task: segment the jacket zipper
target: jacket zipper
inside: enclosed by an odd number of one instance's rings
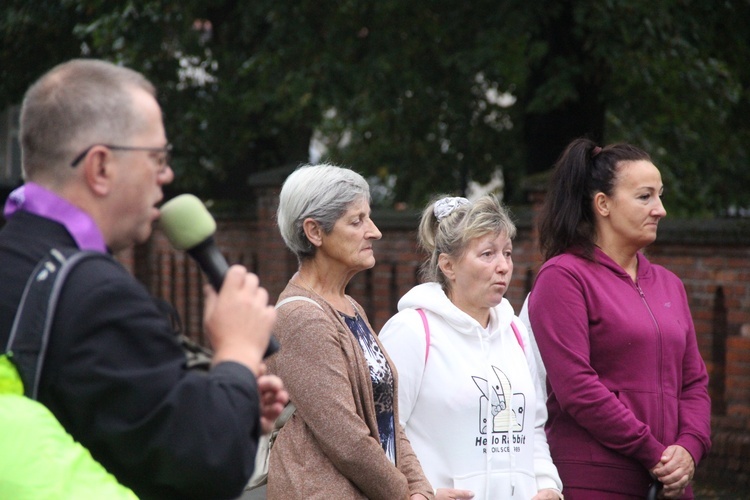
[[[636,279],[635,286],[656,328],[657,336],[657,357],[658,361],[659,391],[659,414],[661,421],[661,427],[656,434],[657,439],[663,440],[664,418],[664,394],[661,383],[663,377],[662,336],[660,327],[647,301],[644,293],[640,286],[639,282]]]

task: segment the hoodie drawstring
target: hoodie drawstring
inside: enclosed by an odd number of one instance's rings
[[[494,373],[492,368],[489,347],[489,342],[485,343],[485,340],[482,335],[482,330],[478,330],[478,334],[480,345],[485,361],[487,386],[488,402],[485,414],[488,443],[485,476],[485,498],[489,499],[492,468],[491,462],[493,457],[492,451],[495,417],[492,412],[493,406],[493,397],[497,399],[497,396],[492,383],[494,377],[498,379],[501,383],[499,374]],[[512,403],[513,392],[510,380],[507,380],[507,387],[503,386],[506,409],[501,411],[507,411],[507,428],[510,471],[511,491],[511,498],[515,493],[515,475],[516,457],[513,444],[514,442],[514,425],[516,418]],[[499,408],[500,402],[498,398],[497,402]]]
[[[486,373],[485,377],[487,382],[487,391],[488,401],[486,407],[485,415],[487,439],[487,449],[485,465],[485,487],[484,498],[489,499],[490,479],[492,467],[491,461],[493,453],[492,452],[494,424],[494,418],[492,414],[494,392],[491,381],[492,372],[490,360],[489,346],[485,344],[482,334],[481,328],[478,332],[480,344],[485,363]]]

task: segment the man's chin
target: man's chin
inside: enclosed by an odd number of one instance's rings
[[[133,245],[140,245],[146,243],[150,238],[153,233],[156,221],[154,221],[135,236],[133,243]]]

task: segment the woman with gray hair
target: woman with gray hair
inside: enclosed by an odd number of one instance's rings
[[[368,184],[362,176],[348,169],[330,165],[302,166],[289,176],[282,187],[278,211],[278,225],[285,244],[298,256],[299,268],[279,297],[275,334],[283,348],[268,361],[269,370],[282,378],[296,410],[278,434],[270,455],[267,492],[268,500],[293,498],[400,499],[433,498],[432,490],[400,424],[395,396],[398,390],[395,370],[373,331],[361,306],[345,293],[346,286],[356,273],[374,267],[373,242],[382,236],[370,217],[370,194]]]
[[[527,332],[504,295],[509,286],[513,271],[512,242],[516,229],[507,212],[495,197],[488,195],[473,201],[457,197],[439,197],[424,210],[419,229],[419,242],[429,256],[422,269],[425,281],[405,294],[398,304],[399,311],[381,330],[381,339],[395,363],[400,379],[398,396],[401,421],[429,480],[435,486],[437,499],[562,499],[562,485],[550,455],[544,429],[547,413]]]

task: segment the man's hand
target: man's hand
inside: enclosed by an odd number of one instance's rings
[[[284,390],[282,380],[277,376],[269,374],[263,374],[257,379],[258,389],[260,394],[261,412],[261,422],[262,430],[264,434],[270,433],[273,429],[275,420],[279,417],[285,406],[289,400],[288,393]],[[265,364],[261,370],[265,373]]]
[[[692,479],[695,471],[695,462],[690,454],[684,447],[677,445],[671,445],[664,450],[660,461],[650,472],[664,485],[660,496],[664,498],[680,498]]]
[[[204,288],[206,303],[204,313],[204,324],[214,351],[213,365],[224,361],[234,361],[246,365],[257,377],[261,375],[262,358],[268,344],[276,313],[273,307],[268,305],[268,293],[264,288],[260,287],[258,277],[239,265],[232,265],[226,273],[222,287],[218,295],[208,284]]]

